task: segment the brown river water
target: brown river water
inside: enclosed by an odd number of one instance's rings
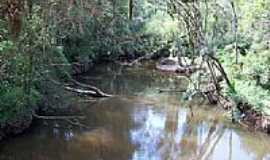
[[[76,101],[72,107],[76,107],[87,118],[80,121],[80,125],[72,125],[65,121],[59,121],[53,120],[47,121],[41,120],[35,121],[30,129],[24,134],[5,141],[0,143],[0,160],[270,160],[270,137],[261,133],[251,132],[237,126],[233,125],[224,118],[225,113],[214,106],[205,105],[198,100],[188,101],[183,100],[182,93],[159,93],[157,89],[160,88],[166,89],[170,88],[179,89],[187,87],[187,82],[180,77],[162,73],[162,74],[150,68],[126,68],[114,65],[100,65],[86,74],[77,78],[86,83],[94,84],[109,93],[115,94],[116,96],[91,102]]]

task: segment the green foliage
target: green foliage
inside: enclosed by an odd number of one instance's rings
[[[0,100],[0,123],[2,123],[14,117],[19,112],[21,112],[27,109],[29,109],[35,106],[36,106],[40,96],[38,92],[34,90],[32,90],[31,95],[25,95],[24,89],[19,87],[11,86],[9,85],[11,84],[4,83],[6,84],[1,83],[0,94],[1,99]]]
[[[108,58],[109,57],[114,58],[120,55],[130,55],[134,57],[147,53],[156,48],[160,48],[159,44],[172,39],[172,37],[178,29],[176,21],[173,21],[168,15],[164,9],[167,3],[157,4],[153,3],[147,0],[134,1],[134,15],[133,20],[129,20],[127,15],[128,11],[128,0],[114,1],[105,1],[86,1],[83,6],[76,4],[71,5],[69,10],[65,13],[66,17],[63,17],[63,10],[55,10],[57,18],[68,19],[63,23],[59,24],[57,19],[53,17],[49,17],[51,23],[55,24],[52,30],[57,38],[56,40],[57,44],[63,46],[65,55],[66,55],[69,62],[76,61],[80,59],[90,59],[95,60],[101,58]],[[60,2],[58,7],[61,7]]]
[[[172,40],[174,35],[180,32],[178,26],[178,21],[172,19],[168,14],[163,12],[157,11],[157,13],[151,17],[145,25],[145,32],[151,34],[162,37],[164,41],[168,40]]]
[[[263,50],[265,51],[259,50],[255,52],[251,49],[246,56],[241,56],[240,60],[242,64],[238,65],[234,64],[234,54],[222,54],[222,50],[220,53],[220,57],[230,78],[231,79],[236,90],[236,93],[226,92],[231,97],[237,102],[246,102],[253,106],[253,109],[257,111],[262,112],[265,114],[270,115],[269,109],[270,95],[270,65],[269,67],[270,61],[270,54],[269,50]]]
[[[0,55],[2,52],[2,54],[13,48],[13,46],[14,46],[12,41],[6,40],[2,41],[0,43]]]
[[[34,55],[40,52],[40,48],[43,44],[43,38],[42,33],[43,29],[42,26],[43,22],[40,13],[41,7],[34,5],[31,15],[28,15],[22,18],[24,23],[23,23],[21,28],[17,37],[12,37],[10,31],[8,23],[6,19],[2,19],[0,24],[3,28],[0,29],[0,96],[0,125],[7,121],[15,117],[17,114],[29,109],[30,110],[37,105],[37,103],[40,98],[39,91],[36,90],[36,86],[34,84],[37,79],[34,72],[35,64],[37,57]]]
[[[234,1],[236,9],[238,21],[238,32],[237,34],[238,38],[237,42],[238,44],[237,48],[239,53],[241,54],[240,59],[240,64],[235,64],[235,55],[233,33],[229,26],[231,22],[226,20],[231,20],[232,16],[228,7],[223,3],[223,9],[219,11],[227,13],[223,15],[224,19],[220,19],[222,16],[218,16],[218,20],[216,23],[212,23],[210,17],[208,27],[208,33],[213,26],[218,25],[219,30],[224,30],[225,32],[218,31],[224,36],[211,42],[213,48],[217,49],[219,58],[222,62],[229,77],[236,90],[236,94],[226,90],[227,95],[233,98],[237,102],[246,102],[253,106],[253,109],[264,113],[265,114],[270,115],[269,109],[270,85],[270,59],[269,44],[270,38],[269,33],[269,28],[270,20],[268,15],[270,14],[269,2],[261,0],[255,1],[249,1],[237,0],[239,1]],[[220,13],[216,10],[216,14]]]

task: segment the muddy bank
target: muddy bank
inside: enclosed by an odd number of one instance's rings
[[[264,114],[253,109],[254,107],[247,103],[243,102],[239,102],[237,105],[237,107],[241,115],[241,118],[239,122],[242,126],[254,131],[260,131],[264,132],[268,134],[270,134],[270,117],[265,115]]]
[[[22,133],[23,132],[28,128],[29,128],[33,120],[33,114],[32,116],[33,111],[31,110],[27,110],[16,114],[13,118],[11,118],[5,122],[1,123],[0,132],[0,141],[4,139],[5,138],[11,137]]]
[[[53,105],[57,106],[57,104],[52,104],[53,103],[59,103],[56,101],[64,101],[62,100],[57,100],[57,96],[51,93],[51,92],[55,92],[55,90],[47,92],[52,94],[49,95],[43,95],[43,99],[42,97],[38,103],[39,105],[35,107],[31,107],[31,109],[23,109],[19,112],[5,121],[1,122],[0,123],[0,141],[7,138],[15,136],[22,133],[27,129],[29,128],[33,121],[35,117],[33,115],[34,113],[40,111],[38,110],[42,110],[42,112],[50,112],[49,108]],[[72,63],[72,69],[70,75],[75,75],[82,74],[88,71],[93,65],[92,61],[88,60],[87,61],[78,63]],[[51,90],[51,88],[55,88],[57,87],[40,86],[43,87],[48,87],[47,90]],[[67,95],[62,94],[63,97],[60,98],[67,97]],[[59,90],[59,93],[64,92],[61,90]],[[52,86],[54,85],[53,83]]]

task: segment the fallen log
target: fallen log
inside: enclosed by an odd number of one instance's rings
[[[65,89],[71,91],[76,92],[81,94],[90,95],[94,97],[111,97],[112,95],[105,93],[103,91],[96,87],[88,84],[84,84],[77,81],[73,79],[70,79],[71,82],[77,86],[81,87],[82,88],[86,88],[84,89],[80,89],[69,87],[65,87]]]
[[[80,89],[70,87],[66,86],[68,87],[64,87],[65,90],[80,94],[81,95],[83,95],[96,96],[96,92],[90,90],[86,90]]]

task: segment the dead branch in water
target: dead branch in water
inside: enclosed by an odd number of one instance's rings
[[[71,124],[75,126],[76,126],[88,129],[91,127],[86,126],[86,125],[81,123],[78,121],[75,122],[69,119],[66,119],[64,120]]]
[[[111,97],[112,95],[105,93],[103,91],[96,87],[88,84],[84,84],[77,81],[73,79],[70,79],[71,82],[77,86],[81,87],[82,88],[86,88],[84,89],[78,89],[69,87],[69,89],[67,89],[67,86],[65,89],[75,92],[82,94],[90,95],[96,97]]]
[[[85,116],[44,116],[38,115],[34,113],[33,115],[35,118],[47,120],[60,120],[75,119],[85,119]]]
[[[186,92],[186,89],[180,90],[175,90],[171,89],[173,90],[169,89],[158,89],[159,93],[168,92]]]
[[[58,85],[63,86],[66,91],[68,91],[80,94],[81,95],[96,97],[100,98],[105,97],[110,97],[113,95],[107,94],[105,93],[98,88],[90,85],[81,83],[73,79],[70,79],[70,80],[73,84],[74,85],[68,84],[64,84],[51,78],[49,80],[55,84],[56,85]],[[76,88],[79,87],[81,88]],[[84,89],[79,89],[82,88]]]
[[[69,87],[64,87],[65,90],[80,94],[81,95],[83,95],[96,96],[96,92],[90,90],[86,90],[80,89]]]
[[[89,129],[89,127],[79,122],[78,119],[85,119],[85,116],[42,116],[35,114],[33,114],[34,117],[38,119],[49,120],[63,120],[71,124],[72,125],[84,128]]]
[[[72,78],[69,78],[69,82],[68,80],[66,83],[58,81],[49,76],[44,73],[40,72],[37,73],[41,76],[39,77],[47,77],[46,81],[47,80],[48,80],[54,84],[58,86],[60,86],[64,88],[65,90],[70,91],[75,93],[79,93],[81,95],[85,95],[99,98],[106,97],[111,97],[112,95],[103,92],[103,91],[96,87],[88,84],[81,83],[76,80]]]

